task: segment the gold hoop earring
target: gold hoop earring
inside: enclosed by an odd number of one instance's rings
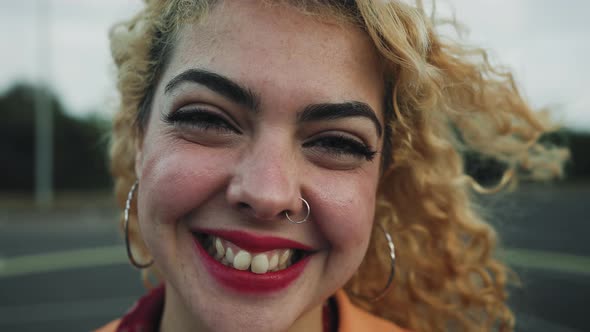
[[[378,294],[378,295],[372,298],[352,292],[350,292],[351,295],[365,301],[370,302],[375,302],[381,299],[387,294],[391,287],[395,274],[395,258],[396,260],[395,251],[395,246],[392,238],[383,225],[379,223],[378,225],[379,227],[385,235],[390,253],[389,255],[391,263],[391,267],[390,271],[386,285]]]
[[[137,262],[133,256],[129,239],[129,233],[128,229],[131,204],[134,194],[138,185],[138,181],[137,179],[130,189],[127,198],[124,213],[124,232],[127,255],[132,265],[139,269],[144,269],[149,267],[154,263],[153,259],[148,262],[144,264]]]

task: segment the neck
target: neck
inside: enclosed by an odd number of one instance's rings
[[[323,332],[323,324],[322,307],[322,303],[314,308],[305,313],[297,319],[288,331],[289,332],[297,332],[301,331],[310,332]]]

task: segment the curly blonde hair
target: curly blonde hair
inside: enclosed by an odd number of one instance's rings
[[[460,331],[511,331],[514,325],[514,318],[507,304],[507,286],[513,275],[507,266],[494,257],[496,233],[481,217],[472,199],[473,192],[492,192],[519,178],[545,179],[562,176],[562,166],[568,155],[566,150],[541,145],[538,140],[543,133],[555,129],[544,115],[532,111],[520,94],[509,71],[491,65],[484,50],[465,46],[455,41],[443,38],[437,29],[448,22],[427,14],[419,0],[413,6],[404,1],[365,0],[347,1],[323,0],[283,0],[301,11],[325,19],[351,23],[366,31],[386,64],[385,118],[386,132],[382,158],[382,169],[375,220],[392,234],[397,250],[396,275],[392,289],[380,302],[374,303],[353,297],[357,304],[377,315],[415,331],[455,330]],[[118,69],[118,86],[121,96],[120,110],[114,116],[111,152],[111,163],[118,203],[123,207],[126,193],[135,180],[134,160],[137,143],[142,137],[154,90],[168,60],[180,27],[188,20],[201,20],[217,0],[148,0],[144,9],[134,17],[113,27],[110,34],[112,54]],[[384,284],[390,269],[385,243],[378,227],[374,227],[370,247],[359,271],[345,287],[352,294],[377,294]],[[492,189],[484,189],[465,173],[463,154],[468,151],[476,151],[503,162],[507,168],[498,186]],[[148,255],[140,240],[136,222],[131,222],[130,235],[138,253]]]

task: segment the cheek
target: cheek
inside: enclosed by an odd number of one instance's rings
[[[191,144],[180,144],[172,148],[151,149],[144,155],[142,163],[142,176],[140,180],[139,200],[140,204],[139,212],[145,212],[144,216],[140,215],[140,219],[154,221],[161,223],[173,223],[199,205],[217,192],[223,190],[227,177],[225,165],[230,165],[231,153],[225,153]]]
[[[335,175],[321,177],[317,182],[322,189],[318,194],[322,196],[318,201],[325,205],[320,208],[320,213],[318,217],[318,223],[334,250],[343,251],[361,251],[363,255],[369,243],[370,233],[374,218],[376,194],[376,181],[373,176],[365,173],[341,176]]]

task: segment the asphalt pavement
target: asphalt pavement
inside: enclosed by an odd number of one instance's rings
[[[42,211],[23,205],[0,204],[0,331],[89,331],[119,316],[126,311],[143,292],[139,273],[127,264],[122,240],[118,231],[117,212],[110,200],[81,199],[83,204],[72,204]],[[564,332],[587,331],[590,321],[586,305],[590,297],[590,246],[587,238],[590,233],[589,213],[590,185],[544,186],[526,186],[514,193],[498,196],[481,198],[481,203],[502,238],[503,254],[510,265],[518,272],[522,282],[522,287],[511,289],[511,304],[517,315],[517,331],[547,331]]]

